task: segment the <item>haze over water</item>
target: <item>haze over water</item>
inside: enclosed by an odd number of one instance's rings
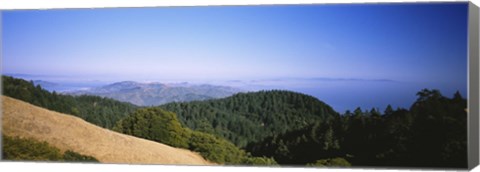
[[[416,100],[415,93],[424,88],[437,89],[450,98],[458,89],[465,98],[467,91],[467,3],[407,4],[387,4],[260,6],[185,7],[48,10],[22,10],[2,12],[3,74],[27,74],[38,79],[60,83],[76,89],[129,80],[143,82],[185,82],[232,86],[247,90],[279,89],[297,91],[317,97],[342,113],[347,109],[352,110],[358,106],[365,110],[373,107],[382,109],[389,105],[408,108]]]

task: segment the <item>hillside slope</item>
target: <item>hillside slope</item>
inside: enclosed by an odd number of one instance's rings
[[[2,96],[2,132],[9,136],[17,136],[36,139],[36,140],[45,141],[63,151],[68,150],[72,150],[79,153],[92,156],[104,163],[129,163],[152,164],[177,164],[206,165],[211,164],[204,159],[198,154],[187,150],[175,148],[166,145],[143,139],[118,133],[96,126],[76,117],[47,110],[6,96]]]

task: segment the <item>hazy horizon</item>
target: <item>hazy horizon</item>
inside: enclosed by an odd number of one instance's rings
[[[364,110],[368,110],[375,108],[383,111],[388,104],[395,108],[409,108],[416,99],[416,93],[422,89],[426,88],[431,89],[439,89],[444,96],[448,97],[452,97],[455,92],[459,90],[463,97],[467,97],[465,90],[456,89],[449,84],[443,84],[439,85],[425,83],[385,80],[369,80],[354,78],[280,78],[249,80],[213,80],[208,82],[202,81],[169,80],[153,79],[148,80],[130,79],[109,80],[87,79],[54,76],[38,75],[16,74],[6,74],[6,75],[34,81],[38,80],[51,82],[59,85],[48,91],[66,92],[64,91],[82,90],[88,88],[100,87],[119,82],[128,81],[132,81],[142,83],[150,83],[155,82],[165,84],[176,84],[185,82],[194,85],[206,84],[220,86],[227,86],[239,89],[243,92],[247,92],[265,90],[289,90],[313,96],[333,107],[337,112],[342,113],[348,110],[352,111],[359,106]]]
[[[372,4],[241,6],[132,8],[41,10],[22,10],[2,11],[2,24],[3,74],[25,74],[41,76],[43,80],[54,79],[64,82],[93,82],[110,83],[129,80],[139,81],[210,83],[256,89],[286,89],[312,95],[327,103],[340,112],[359,106],[363,108],[383,108],[388,104],[407,108],[415,99],[415,93],[423,88],[438,89],[446,96],[451,96],[458,89],[466,98],[467,88],[467,18],[468,3],[421,3],[417,4]]]

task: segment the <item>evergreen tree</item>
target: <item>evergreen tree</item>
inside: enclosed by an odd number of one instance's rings
[[[384,112],[385,115],[391,115],[393,112],[394,111],[391,105],[389,104],[386,108]]]

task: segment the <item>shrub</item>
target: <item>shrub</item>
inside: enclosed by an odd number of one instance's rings
[[[343,158],[342,158],[336,157],[338,158],[324,159],[318,160],[314,163],[307,164],[307,166],[326,167],[324,166],[331,167],[350,167],[351,165],[348,161]]]
[[[9,160],[30,161],[85,161],[98,162],[98,160],[93,157],[80,154],[70,150],[67,150],[63,155],[58,148],[51,146],[46,142],[41,142],[33,139],[27,138],[13,137],[2,135],[3,140],[2,145],[3,152],[2,153],[3,159]]]

